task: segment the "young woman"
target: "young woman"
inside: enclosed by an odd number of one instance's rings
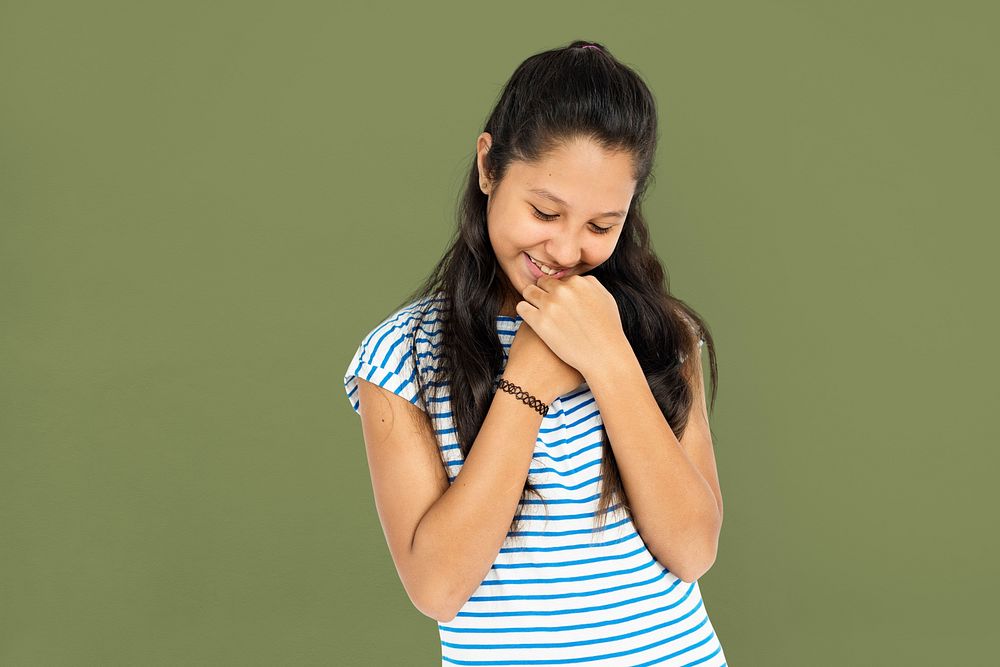
[[[528,58],[513,72],[479,136],[459,212],[456,238],[426,282],[363,339],[345,374],[345,389],[361,421],[378,513],[399,578],[416,608],[438,621],[444,665],[726,665],[725,656],[696,583],[715,561],[723,511],[705,399],[701,348],[709,348],[713,401],[717,376],[714,344],[704,320],[669,291],[662,266],[652,250],[641,206],[658,142],[655,99],[641,78],[597,43],[575,42]]]

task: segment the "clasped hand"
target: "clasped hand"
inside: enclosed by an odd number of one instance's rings
[[[623,329],[616,301],[611,293],[592,275],[572,275],[561,280],[542,275],[535,284],[529,284],[522,292],[523,300],[515,304],[515,310],[551,350],[567,364],[575,368],[586,378],[615,361],[618,355],[629,348]]]

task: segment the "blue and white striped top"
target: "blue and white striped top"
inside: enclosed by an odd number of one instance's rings
[[[601,474],[603,422],[592,392],[584,382],[576,389],[555,399],[541,423],[529,476],[544,497],[523,499],[518,509],[524,529],[508,535],[488,575],[452,621],[438,624],[443,665],[638,665],[724,667],[727,661],[702,599],[698,582],[685,583],[654,558],[620,506],[612,504],[603,530],[592,532],[602,481]],[[430,414],[440,449],[448,459],[449,479],[452,483],[464,464],[455,436],[446,386],[428,410],[416,389],[416,373],[428,379],[437,363],[441,320],[436,314],[441,297],[413,302],[383,321],[364,338],[345,373],[345,390],[354,410],[358,412],[357,376],[397,393]],[[506,355],[523,318],[497,316],[496,330]],[[411,343],[416,336],[417,358],[412,358]],[[426,312],[418,326],[415,313]]]

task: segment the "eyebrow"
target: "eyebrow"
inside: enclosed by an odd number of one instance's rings
[[[569,206],[565,201],[556,195],[544,189],[532,189],[528,191],[548,199],[555,203],[568,208]],[[609,211],[596,216],[596,218],[611,217],[623,217],[627,215],[626,211]]]

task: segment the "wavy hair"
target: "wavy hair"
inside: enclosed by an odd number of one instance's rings
[[[626,151],[632,158],[636,187],[619,241],[609,259],[590,271],[616,300],[625,334],[635,353],[658,405],[678,440],[683,435],[693,399],[692,382],[700,376],[693,367],[701,364],[698,342],[702,339],[709,352],[713,411],[717,386],[717,368],[714,342],[706,323],[693,309],[670,293],[667,274],[651,247],[641,204],[650,180],[657,142],[657,115],[654,97],[638,74],[612,56],[604,46],[595,42],[575,41],[566,46],[534,54],[519,65],[503,89],[482,130],[492,135],[491,147],[484,160],[490,181],[499,185],[512,161],[537,162],[554,148],[578,138],[588,138],[610,152]],[[433,380],[425,383],[417,372],[417,386],[426,406],[448,384],[459,450],[467,457],[484,422],[500,378],[504,354],[494,323],[513,288],[494,254],[487,232],[487,196],[481,189],[475,154],[457,207],[457,226],[451,244],[424,283],[408,296],[397,308],[421,299],[425,305],[414,315],[419,322],[432,306],[443,336]],[[631,510],[607,434],[603,431],[602,488],[593,532],[601,531],[614,502],[631,517]],[[522,500],[529,494],[541,497],[529,474],[522,493]],[[515,513],[510,530],[515,533],[522,518]],[[416,335],[411,356],[417,362]]]

